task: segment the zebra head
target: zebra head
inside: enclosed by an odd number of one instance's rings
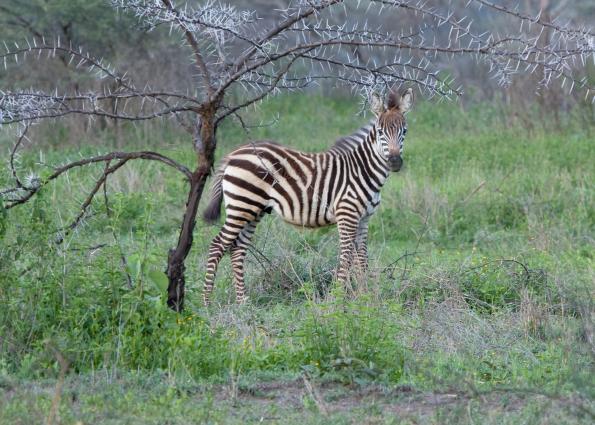
[[[388,97],[386,107],[383,100],[377,94],[373,94],[370,102],[372,110],[376,117],[373,134],[376,134],[376,147],[386,161],[391,171],[397,172],[401,169],[403,162],[401,155],[403,150],[405,136],[407,132],[407,128],[404,114],[410,109],[413,102],[413,93],[411,87],[400,94],[392,90]]]

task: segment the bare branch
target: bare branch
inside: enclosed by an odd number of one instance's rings
[[[117,164],[108,169],[110,174],[118,169],[127,162],[131,160],[140,159],[158,161],[163,163],[175,169],[183,174],[189,182],[192,177],[192,173],[188,168],[174,160],[161,154],[150,151],[139,151],[137,152],[113,152],[103,155],[88,158],[84,158],[55,168],[54,172],[34,186],[18,186],[5,190],[0,193],[9,193],[20,192],[23,194],[19,198],[10,200],[5,206],[6,209],[25,203],[30,199],[43,187],[71,169],[95,163],[104,162],[109,162],[115,160],[120,160]],[[97,192],[101,185],[97,186],[93,193]]]
[[[95,184],[85,199],[80,208],[80,212],[71,223],[62,230],[58,243],[61,243],[63,239],[68,233],[76,228],[80,224],[95,196],[106,181],[108,176],[116,171],[124,165],[130,159],[124,158],[119,161],[114,165],[110,167],[110,161],[106,162],[105,168],[101,176],[97,179]]]
[[[265,43],[269,42],[281,33],[290,28],[297,23],[304,20],[312,15],[343,1],[341,0],[323,0],[325,1],[311,2],[307,3],[312,6],[302,11],[298,8],[296,13],[292,14],[288,14],[286,18],[280,23],[269,30],[255,42],[260,49]],[[237,71],[246,64],[246,63],[257,50],[256,46],[248,49],[245,53],[238,58],[234,65],[234,69]],[[224,83],[220,88],[225,89],[226,85]]]
[[[278,84],[281,80],[287,73],[291,67],[300,56],[296,55],[273,77],[267,89],[257,96],[253,98],[249,99],[234,107],[230,108],[217,118],[217,124],[229,115],[234,114],[239,110],[247,107],[263,99],[271,93],[277,90]]]
[[[65,55],[68,60],[67,64],[73,64],[78,69],[85,65],[89,72],[95,71],[98,79],[112,78],[118,85],[133,90],[132,82],[124,75],[119,75],[112,66],[106,63],[101,59],[94,58],[89,53],[85,52],[81,49],[78,50],[71,46],[62,46],[59,38],[53,43],[46,43],[45,39],[39,40],[34,37],[31,41],[25,40],[27,46],[21,47],[15,43],[15,49],[10,49],[5,45],[5,52],[0,54],[0,61],[2,61],[5,69],[8,67],[8,59],[13,58],[18,64],[18,57],[22,55],[24,58],[28,54],[40,58],[42,53],[46,53],[48,58],[55,58],[57,53]]]
[[[0,99],[0,123],[10,123],[75,114],[133,120],[144,120],[187,112],[202,114],[209,104],[219,103],[231,85],[239,85],[250,94],[250,100],[238,103],[239,108],[247,106],[271,93],[304,88],[319,81],[336,80],[364,93],[371,88],[407,82],[415,84],[429,95],[449,96],[462,94],[460,87],[454,86],[449,72],[441,73],[438,64],[452,61],[454,56],[471,57],[488,65],[490,74],[501,85],[509,85],[516,74],[539,71],[542,75],[539,86],[547,86],[555,79],[570,81],[570,88],[581,87],[590,92],[595,90],[575,69],[595,56],[595,46],[592,30],[574,29],[548,22],[539,16],[534,18],[492,3],[488,0],[473,0],[477,5],[490,7],[495,13],[511,16],[521,22],[533,23],[552,30],[554,34],[550,41],[543,43],[541,34],[522,29],[518,33],[501,36],[477,27],[466,17],[454,12],[449,6],[442,11],[428,2],[413,0],[369,0],[365,5],[378,8],[378,13],[396,12],[415,15],[421,24],[417,30],[388,31],[357,18],[348,26],[348,13],[341,10],[348,4],[342,0],[311,0],[297,1],[279,12],[282,20],[260,34],[255,13],[210,0],[199,6],[176,6],[172,0],[112,0],[113,6],[132,12],[151,29],[166,23],[182,33],[193,53],[193,58],[208,96],[203,101],[193,96],[135,89],[130,81],[116,73],[111,67],[81,51],[55,43],[35,42],[0,55],[2,59],[43,51],[52,56],[58,52],[77,59],[77,65],[99,70],[101,78],[110,77],[118,83],[118,89],[111,93],[76,94],[69,96],[49,95],[34,91],[4,94]],[[297,57],[301,61],[300,69],[292,74],[282,72],[282,78],[277,78],[286,61]],[[102,101],[122,101],[136,110],[131,112],[100,107]],[[228,116],[238,110],[227,103],[223,116]],[[338,20],[328,19],[338,13]],[[142,109],[149,104],[150,112]]]
[[[200,47],[197,34],[211,38],[216,44],[220,45],[224,43],[226,33],[235,39],[249,41],[248,37],[242,36],[236,29],[241,26],[252,21],[252,13],[246,12],[238,12],[233,6],[220,4],[214,1],[209,1],[195,9],[185,7],[181,9],[177,8],[172,0],[112,0],[112,5],[132,12],[149,26],[149,30],[163,24],[173,25],[181,31],[193,53],[195,63],[201,76],[209,98],[213,99],[214,88],[210,72]]]
[[[0,125],[34,121],[46,118],[56,118],[73,114],[85,115],[135,121],[152,119],[182,112],[200,112],[201,106],[195,99],[175,93],[157,92],[134,92],[112,93],[100,95],[95,93],[71,95],[62,95],[31,91],[7,92],[0,91]],[[129,100],[136,100],[138,105],[136,113],[131,114],[126,112],[126,105]],[[114,111],[111,103],[102,104],[107,101],[116,102],[120,101],[124,102],[124,107],[118,111]],[[151,106],[152,112],[144,113],[145,105]],[[176,100],[175,104],[171,105],[169,99]],[[157,108],[157,103],[163,106]]]
[[[12,191],[20,189],[31,190],[31,186],[30,188],[29,185],[24,185],[18,176],[15,165],[15,157],[19,148],[27,137],[26,135],[30,126],[26,125],[21,132],[16,142],[11,150],[10,155],[9,164],[13,178],[16,184],[16,188]]]
[[[209,98],[212,97],[213,89],[210,74],[199,47],[198,42],[192,31],[190,29],[184,28],[183,21],[177,17],[179,13],[175,8],[170,0],[162,0],[171,13],[176,14],[176,20],[182,29],[187,40],[193,51],[196,63],[203,77],[204,82]]]
[[[491,8],[500,12],[503,12],[524,21],[536,24],[553,29],[559,32],[582,37],[584,36],[595,37],[595,33],[587,28],[570,28],[566,26],[557,25],[552,22],[547,21],[542,18],[540,13],[534,17],[512,10],[503,5],[499,5],[487,0],[473,0],[474,2]]]

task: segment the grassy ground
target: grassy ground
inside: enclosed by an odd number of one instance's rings
[[[593,357],[595,352],[593,322],[595,209],[593,185],[594,121],[568,115],[556,129],[547,122],[528,124],[487,105],[463,111],[458,105],[419,104],[409,115],[404,171],[393,176],[383,191],[383,204],[370,226],[371,273],[356,286],[352,299],[332,283],[337,247],[336,229],[301,230],[268,216],[259,227],[247,265],[248,306],[234,306],[229,259],[221,263],[211,309],[201,307],[201,286],[207,247],[219,227],[199,224],[188,263],[188,309],[178,316],[163,306],[163,272],[167,249],[175,244],[185,196],[185,185],[179,176],[157,164],[136,163],[112,177],[108,185],[109,217],[101,195],[83,225],[61,245],[54,244],[56,229],[68,224],[99,168],[73,171],[68,178],[47,187],[34,202],[0,214],[0,423],[40,423],[52,416],[54,423],[425,423],[592,423],[594,414]],[[271,139],[306,150],[321,150],[366,121],[355,114],[359,105],[321,97],[291,96],[268,102],[250,118],[265,124],[279,114],[276,125],[254,128],[249,136],[230,123],[219,132],[220,155],[248,139]],[[107,151],[110,145],[124,145],[125,149],[157,149],[191,166],[193,156],[183,135],[165,125],[120,129],[118,141],[112,130],[79,138],[64,128],[38,128],[36,140],[44,140],[43,147],[29,148],[19,159],[24,176],[33,168],[42,177],[48,173],[47,165],[80,155]],[[9,174],[1,171],[0,182],[9,181]],[[5,132],[2,144],[11,142]]]

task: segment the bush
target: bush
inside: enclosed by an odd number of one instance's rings
[[[388,309],[366,304],[365,300],[347,301],[341,296],[333,302],[317,305],[309,305],[309,310],[305,319],[295,333],[297,346],[296,359],[305,369],[321,374],[336,373],[343,379],[349,382],[376,379],[391,382],[398,382],[402,375],[404,366],[404,357],[402,349],[397,342],[397,328],[394,322],[387,319],[393,314]]]

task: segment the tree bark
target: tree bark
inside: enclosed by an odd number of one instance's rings
[[[189,191],[177,245],[169,251],[166,273],[169,281],[167,305],[176,312],[181,312],[184,307],[185,267],[185,260],[190,251],[193,241],[193,233],[196,223],[196,217],[201,197],[208,177],[213,167],[216,142],[215,136],[214,111],[209,111],[197,118],[194,137],[194,144],[197,155],[198,165],[191,178]]]
[[[167,268],[166,273],[169,280],[167,305],[176,312],[182,311],[184,306],[185,270],[185,260],[192,246],[193,240],[193,233],[196,222],[196,216],[199,204],[209,171],[210,170],[199,167],[192,175],[191,183],[179,237],[177,246],[169,251]]]

